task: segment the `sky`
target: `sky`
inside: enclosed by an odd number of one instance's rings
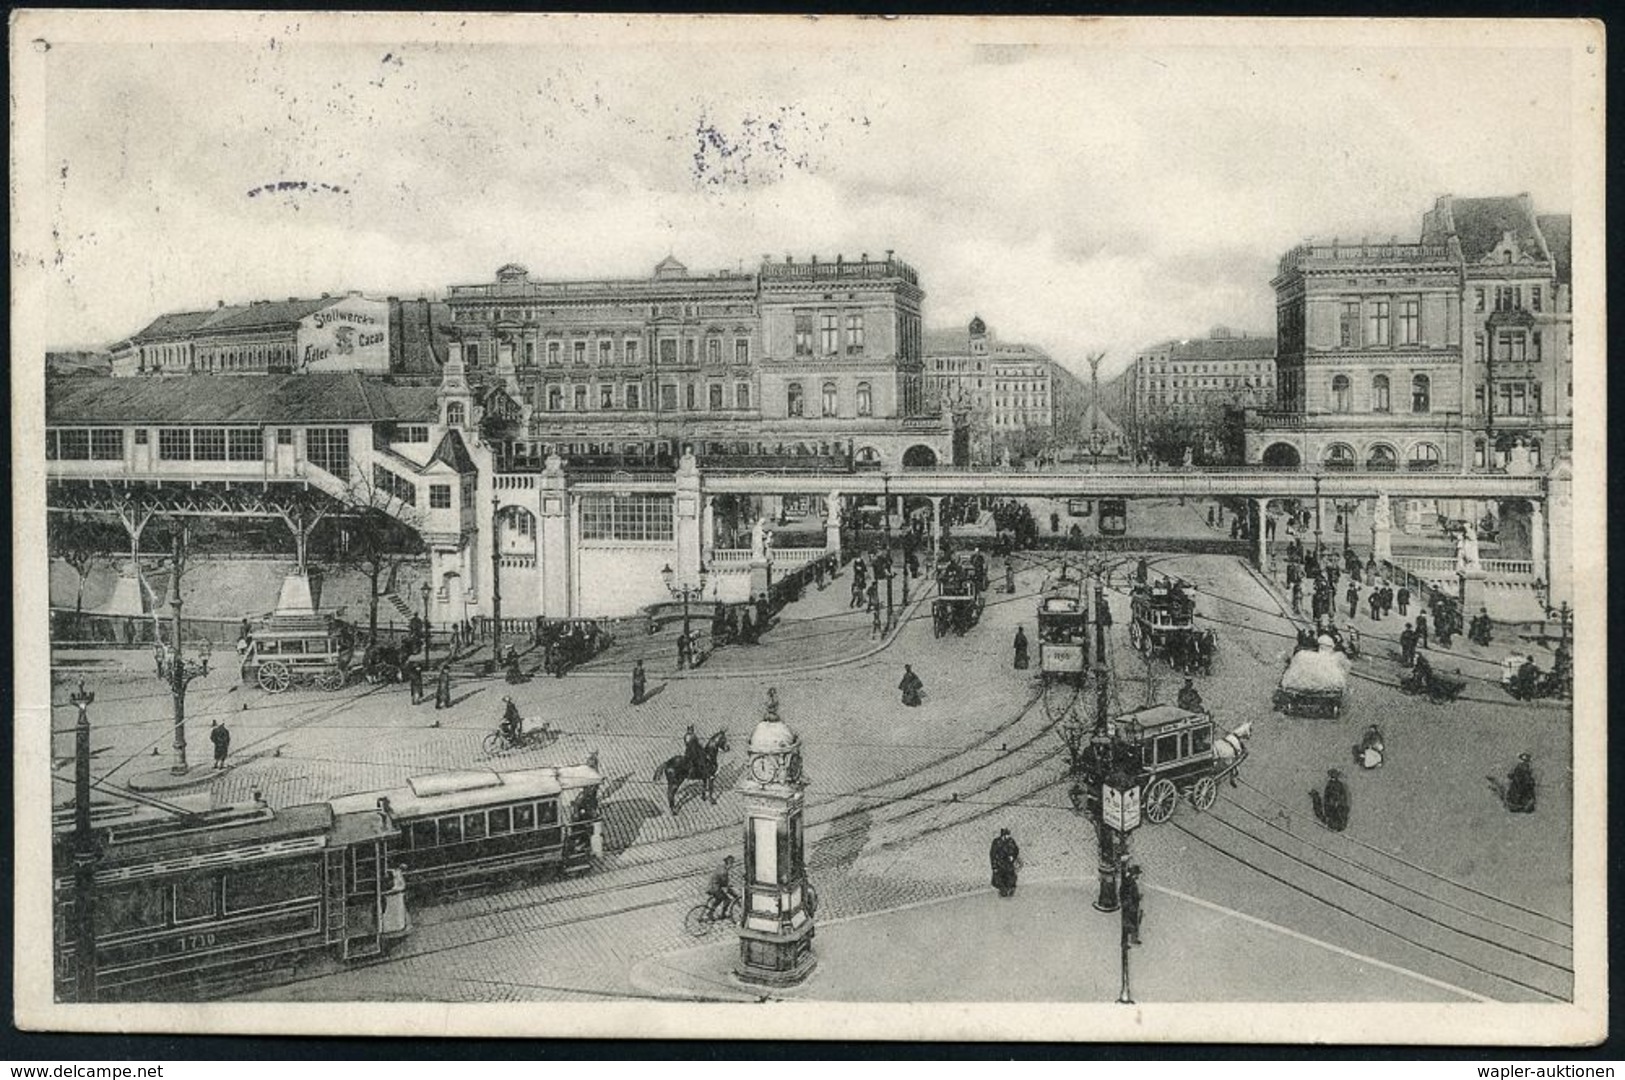
[[[413,296],[486,280],[510,260],[543,278],[639,277],[670,253],[696,272],[753,268],[763,256],[831,259],[894,251],[921,273],[927,327],[959,327],[979,313],[1002,339],[1034,343],[1082,373],[1088,352],[1105,351],[1107,376],[1155,340],[1202,335],[1216,325],[1273,334],[1272,278],[1281,254],[1306,237],[1414,236],[1437,195],[1531,194],[1542,213],[1571,210],[1571,58],[1567,50],[1494,47],[1234,47],[1183,34],[1177,43],[1049,33],[1033,19],[990,35],[962,22],[933,37],[874,22],[866,32],[827,37],[815,28],[768,43],[720,36],[694,43],[667,34],[524,41],[498,34],[478,43],[380,38],[342,45],[278,16],[252,24],[236,42],[56,43],[47,52],[42,177],[50,178],[47,328],[56,345],[107,345],[167,311],[359,288],[370,295]]]

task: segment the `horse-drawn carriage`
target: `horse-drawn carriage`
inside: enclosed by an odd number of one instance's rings
[[[975,569],[952,560],[941,565],[937,573],[938,595],[933,599],[933,634],[939,638],[951,632],[961,636],[979,621],[985,604],[985,598]]]
[[[1197,811],[1206,811],[1215,803],[1219,782],[1230,778],[1247,757],[1248,724],[1215,737],[1215,724],[1210,714],[1181,709],[1168,705],[1156,705],[1111,719],[1107,734],[1093,745],[1092,780],[1102,780],[1112,772],[1126,773],[1140,790],[1142,813],[1147,821],[1158,825],[1172,817],[1180,797],[1186,798]]]
[[[280,694],[296,686],[306,686],[328,691],[340,690],[358,674],[355,633],[349,625],[326,614],[273,615],[253,631],[241,661],[242,681],[273,694]]]
[[[1289,660],[1273,698],[1274,708],[1291,716],[1336,719],[1341,715],[1347,684],[1346,660],[1330,643],[1329,637],[1315,649],[1296,650]]]
[[[1185,582],[1164,579],[1160,582],[1135,586],[1131,598],[1130,645],[1146,656],[1164,659],[1175,669],[1185,674],[1211,674],[1217,647],[1217,634],[1210,628],[1198,628],[1195,622],[1196,601],[1188,594],[1196,587]]]

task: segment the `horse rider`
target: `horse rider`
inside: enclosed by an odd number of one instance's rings
[[[721,867],[712,875],[708,887],[707,917],[713,920],[720,918],[721,914],[730,905],[739,903],[740,897],[731,885],[731,874],[735,860],[735,856],[729,855],[725,859]]]
[[[1178,708],[1190,712],[1203,712],[1203,700],[1192,679],[1187,677],[1183,686],[1178,694],[1177,701]]]
[[[692,725],[687,725],[684,737],[684,748],[683,755],[688,772],[691,777],[701,777],[703,769],[703,747]]]

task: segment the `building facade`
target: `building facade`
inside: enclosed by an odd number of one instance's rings
[[[516,263],[501,268],[494,283],[452,286],[448,299],[452,330],[471,381],[502,384],[524,409],[515,441],[519,453],[539,461],[553,451],[567,457],[607,455],[675,457],[685,446],[704,453],[846,455],[874,464],[930,464],[950,461],[952,430],[939,413],[927,412],[922,375],[920,313],[923,296],[915,270],[888,252],[884,259],[763,262],[754,273],[693,274],[673,257],[662,261],[647,278],[570,281],[538,281]]]
[[[245,305],[227,305],[221,300],[215,309],[165,314],[112,349],[112,373],[117,376],[207,374],[272,374],[341,372],[388,373],[391,369],[391,350],[392,302],[369,299],[354,291],[344,296],[252,302]]]
[[[966,418],[972,459],[979,462],[994,460],[1006,449],[1031,452],[1052,443],[1069,422],[1080,422],[1086,406],[1082,383],[1038,346],[1001,341],[979,316],[974,316],[964,331],[934,331],[928,334],[924,361],[927,392],[937,406]],[[1076,441],[1077,431],[1069,431],[1064,437],[1068,443]]]
[[[1538,218],[1528,197],[1461,199],[1445,196],[1425,216],[1419,241],[1304,243],[1283,256],[1277,278],[1278,360],[1276,408],[1248,411],[1246,460],[1281,466],[1305,464],[1334,468],[1453,470],[1506,466],[1521,445],[1534,463],[1571,447],[1571,418],[1567,215]],[[1546,229],[1561,239],[1548,243]]]

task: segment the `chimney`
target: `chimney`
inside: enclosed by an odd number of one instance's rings
[[[223,299],[219,299],[217,302],[217,309],[223,309],[225,305]]]
[[[321,295],[321,299],[327,299],[331,298],[331,294],[327,292],[323,292]]]

